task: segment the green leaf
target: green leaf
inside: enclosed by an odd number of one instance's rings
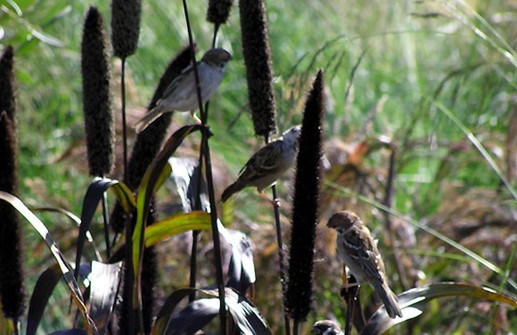
[[[137,215],[136,222],[132,237],[133,248],[132,252],[134,275],[135,275],[134,282],[135,287],[134,291],[137,296],[138,293],[138,287],[142,256],[144,244],[144,229],[146,225],[147,215],[149,211],[150,202],[153,195],[171,173],[171,168],[168,162],[169,158],[176,150],[186,137],[190,134],[201,129],[200,125],[190,125],[182,127],[178,130],[168,139],[163,148],[154,159],[151,163],[143,177],[138,190],[137,199]],[[134,301],[140,304],[140,299],[135,296]]]
[[[402,311],[403,317],[394,319],[390,318],[385,310],[384,306],[380,307],[371,317],[359,335],[373,335],[382,334],[394,326],[421,315],[424,311],[424,304],[435,299],[447,297],[460,297],[482,299],[506,304],[517,309],[517,300],[497,292],[489,288],[467,284],[450,282],[451,283],[440,283],[434,284],[424,287],[411,289],[399,295],[399,304]]]
[[[72,269],[59,248],[57,244],[53,239],[44,224],[16,197],[6,192],[0,191],[0,199],[4,200],[10,204],[32,225],[45,241],[51,253],[56,260],[60,270],[70,292],[74,302],[81,313],[89,330],[95,333],[96,329],[94,322],[88,315],[84,300],[74,277]]]
[[[177,214],[155,223],[145,228],[145,247],[150,247],[174,235],[180,234],[192,230],[211,230],[211,225],[210,214],[206,212],[190,212],[192,213]]]

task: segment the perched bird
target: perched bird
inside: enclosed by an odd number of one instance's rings
[[[192,63],[182,71],[166,88],[162,96],[157,102],[155,107],[135,123],[134,127],[137,133],[142,131],[164,113],[176,111],[184,112],[189,111],[199,125],[201,122],[194,113],[199,107],[197,93],[196,83]],[[219,48],[214,48],[206,52],[197,64],[197,69],[202,100],[203,104],[207,102],[216,91],[223,78],[226,64],[231,58],[230,53],[223,49]]]
[[[336,323],[330,320],[322,320],[314,323],[311,330],[311,334],[318,335],[343,335],[343,333],[339,325]]]
[[[334,214],[328,222],[327,226],[336,229],[337,233],[337,252],[339,256],[349,269],[359,284],[366,282],[371,286],[383,302],[387,312],[392,319],[398,316],[402,317],[402,313],[398,303],[397,297],[390,289],[387,282],[385,273],[384,264],[375,242],[370,233],[369,229],[365,226],[357,215],[349,211],[342,211]]]
[[[294,126],[283,133],[281,137],[271,142],[262,148],[252,156],[240,171],[238,180],[225,189],[222,195],[222,201],[224,202],[234,194],[246,187],[255,186],[262,197],[267,197],[263,192],[264,189],[274,184],[278,178],[284,174],[291,166],[296,156],[298,149],[298,141],[301,130],[301,126]]]

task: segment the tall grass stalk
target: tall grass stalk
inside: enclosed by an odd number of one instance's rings
[[[185,18],[191,50],[193,70],[196,86],[198,102],[203,127],[201,147],[205,164],[205,169],[208,193],[210,205],[210,214],[212,226],[212,235],[214,246],[214,252],[216,272],[216,276],[219,298],[219,308],[220,330],[221,335],[227,335],[226,320],[226,312],[225,293],[222,263],[222,256],[220,238],[217,222],[218,218],[212,172],[210,152],[208,140],[209,140],[210,132],[207,126],[207,112],[203,107],[198,71],[194,49],[194,44],[187,3],[187,0],[183,0],[183,6]]]

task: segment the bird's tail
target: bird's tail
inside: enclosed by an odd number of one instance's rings
[[[243,186],[238,180],[232,184],[225,189],[222,194],[221,198],[222,202],[226,202],[233,194],[238,192],[244,188],[244,184]]]
[[[388,314],[391,318],[396,318],[396,316],[402,317],[402,313],[399,305],[397,296],[393,293],[386,283],[382,285],[378,285],[378,289],[374,290],[379,294],[379,296],[383,302],[383,303]]]
[[[134,124],[134,128],[137,133],[139,133],[146,129],[150,124],[154,122],[157,118],[161,116],[163,112],[163,108],[158,106],[151,110],[147,113],[140,119]]]

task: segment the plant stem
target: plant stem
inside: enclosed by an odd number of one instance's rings
[[[217,223],[218,219],[212,173],[211,164],[211,159],[208,140],[210,132],[206,126],[207,118],[207,114],[203,107],[197,65],[195,58],[194,48],[192,46],[191,50],[192,54],[193,68],[196,86],[198,102],[203,127],[201,148],[204,159],[208,194],[210,205],[210,212],[212,227],[212,234],[214,246],[214,253],[216,268],[216,275],[220,304],[219,312],[220,320],[220,335],[226,335],[226,310],[224,285],[221,250],[220,239]],[[183,5],[190,45],[194,44],[188,12],[187,1],[183,0]]]
[[[282,236],[282,232],[280,218],[280,212],[278,206],[273,205],[275,222],[277,239],[278,251],[279,273],[279,277],[281,285],[282,297],[285,297],[286,283],[285,276],[283,244]],[[290,335],[291,333],[289,321],[285,306],[284,299],[282,299],[283,305],[283,309],[285,328],[286,335]],[[272,185],[272,190],[273,200],[277,199],[277,192],[276,185]]]
[[[128,177],[128,170],[127,172],[128,167],[127,146],[127,133],[126,110],[126,103],[125,80],[125,67],[126,59],[124,56],[121,60],[121,104],[122,114],[123,148],[123,164],[124,176],[123,181]]]
[[[226,335],[226,315],[225,294],[222,264],[222,260],[220,240],[217,224],[218,217],[217,212],[211,165],[211,160],[208,139],[207,129],[205,129],[202,140],[205,142],[204,149],[204,157],[206,174],[208,193],[210,205],[210,213],[212,224],[212,232],[214,247],[214,252],[216,267],[217,284],[220,302],[219,316],[220,316],[220,335]]]
[[[122,322],[127,322],[126,326],[126,330],[128,335],[134,334],[135,329],[134,314],[133,295],[134,273],[132,257],[132,222],[131,217],[129,214],[125,221],[125,237],[126,241],[125,246],[125,273],[124,298],[124,302],[126,307],[125,312],[126,316],[123,316]]]
[[[196,287],[197,278],[197,248],[199,232],[198,230],[194,230],[193,232],[192,230],[192,244],[191,251],[190,266],[190,270],[189,287],[194,288]],[[195,300],[196,295],[196,291],[192,289],[192,291],[189,295],[189,302],[191,302]]]
[[[106,245],[106,251],[108,260],[111,256],[111,248],[109,234],[109,218],[108,211],[109,213],[108,205],[107,196],[106,192],[103,193],[102,206],[102,211],[104,226],[105,241]]]
[[[396,238],[392,228],[390,213],[384,210],[383,213],[390,240],[391,247],[397,270],[399,277],[400,283],[404,291],[409,288],[402,264],[401,257],[399,250],[398,245],[396,245]],[[393,184],[395,173],[395,165],[396,149],[392,144],[390,148],[391,151],[386,189],[385,198],[382,204],[388,208],[392,208],[393,188]]]
[[[293,335],[298,335],[299,331],[299,321],[298,319],[294,319],[293,324]]]

